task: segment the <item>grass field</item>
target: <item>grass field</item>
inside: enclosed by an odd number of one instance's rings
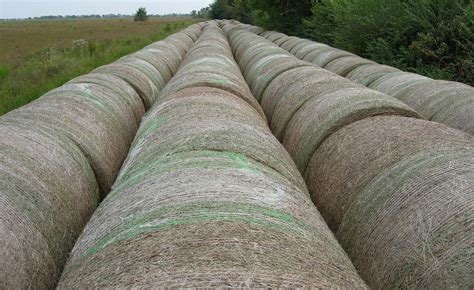
[[[85,74],[94,68],[113,61],[122,56],[138,50],[148,44],[164,38],[170,34],[180,30],[197,20],[189,18],[151,18],[145,22],[135,22],[131,19],[94,19],[72,20],[26,21],[16,21],[0,22],[0,116],[37,98],[48,91],[79,75]]]

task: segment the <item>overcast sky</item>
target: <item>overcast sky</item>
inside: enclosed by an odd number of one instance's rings
[[[0,18],[22,18],[51,15],[70,15],[111,14],[132,14],[140,7],[146,7],[149,14],[187,13],[193,10],[198,10],[209,5],[213,0],[117,0],[64,0],[60,1],[56,0],[0,0]]]

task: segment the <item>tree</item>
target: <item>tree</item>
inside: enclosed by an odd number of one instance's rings
[[[148,18],[147,11],[146,13],[146,8],[142,7],[137,10],[137,11],[134,18],[134,21],[146,21]]]

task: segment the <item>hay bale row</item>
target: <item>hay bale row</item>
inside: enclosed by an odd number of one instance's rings
[[[301,59],[310,62],[349,79],[399,99],[422,114],[426,119],[445,124],[449,126],[469,133],[474,135],[474,90],[471,86],[460,83],[435,80],[416,74],[403,72],[393,67],[378,64],[374,62],[357,56],[349,52],[331,47],[327,45],[271,31],[262,31],[253,26],[234,23],[230,24],[249,31],[255,31],[262,36]]]
[[[261,104],[270,124],[270,128],[275,135],[285,146],[295,161],[298,168],[303,175],[312,156],[322,142],[333,132],[346,125],[369,116],[392,114],[414,117],[420,117],[417,113],[396,99],[354,83],[333,73],[307,62],[300,61],[296,57],[289,55],[281,48],[257,35],[242,29],[237,26],[229,24],[224,26],[227,33],[238,62],[246,62],[241,67],[252,91]],[[266,49],[269,53],[262,53]]]
[[[0,181],[2,185],[0,203],[0,263],[1,267],[0,288],[30,288],[47,289],[55,285],[71,248],[100,200],[109,192],[128,151],[144,112],[152,103],[163,86],[172,68],[160,62],[164,57],[147,48],[109,65],[96,69],[92,73],[75,78],[64,85],[45,94],[35,101],[0,117]],[[201,25],[196,25],[184,30],[198,34]],[[169,53],[169,59],[175,49],[161,49]],[[172,48],[176,44],[166,44]]]
[[[374,289],[399,288],[469,288],[472,284],[472,271],[474,264],[472,249],[474,202],[474,139],[468,134],[444,125],[415,118],[416,114],[395,99],[353,83],[317,67],[293,69],[281,74],[270,83],[263,95],[261,103],[274,131],[291,154],[304,177],[313,200],[347,252],[361,275]],[[235,27],[227,26],[228,35],[244,34],[255,43],[258,37]],[[386,89],[402,92],[407,89],[397,83],[380,82]],[[366,67],[368,76],[381,73]],[[423,84],[423,79],[411,89]],[[420,98],[426,97],[420,92]]]
[[[271,133],[262,115],[244,98],[223,87],[209,86],[205,83],[176,90],[176,79],[183,77],[180,69],[164,90],[167,97],[160,98],[143,120],[129,155],[111,192],[97,209],[74,248],[59,284],[60,289],[88,288],[171,287],[347,287],[366,288],[311,201],[303,181],[289,155]],[[208,22],[198,42],[202,45],[208,44],[209,57],[220,61],[208,63],[219,76],[223,67],[218,56],[228,56],[229,52],[211,44],[225,37],[214,22]],[[186,72],[202,65],[184,60],[187,64],[181,68]],[[186,58],[193,58],[193,48]]]

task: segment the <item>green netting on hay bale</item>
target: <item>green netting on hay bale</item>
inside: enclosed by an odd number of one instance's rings
[[[277,106],[282,100],[286,99],[288,100],[295,97],[298,98],[298,95],[304,94],[303,89],[307,86],[322,81],[338,80],[341,78],[330,73],[315,66],[309,66],[307,67],[300,67],[292,69],[283,73],[278,76],[269,84],[264,93],[261,100],[261,105],[268,119],[269,123],[271,123],[273,118],[273,114]],[[310,92],[312,94],[312,88]]]
[[[78,147],[66,137],[51,130],[19,123],[0,118],[0,180],[1,186],[0,211],[0,264],[2,270],[0,274],[0,287],[5,289],[14,288],[27,288],[32,286],[42,288],[50,288],[54,286],[67,257],[82,229],[92,213],[99,199],[98,186],[93,172],[86,158]]]
[[[344,77],[345,77],[353,70],[360,66],[370,64],[376,64],[372,61],[356,56],[344,56],[335,59],[331,61],[324,66],[324,68],[335,73]]]
[[[283,135],[282,142],[295,161],[298,168],[303,175],[311,158],[325,139],[331,134],[344,126],[365,118],[376,115],[399,115],[413,117],[420,117],[420,115],[401,102],[393,98],[366,88],[347,88],[337,90],[311,98],[301,106],[293,116],[287,125]],[[275,114],[273,120],[277,120],[277,114]]]
[[[242,114],[237,111],[227,116],[222,113],[226,111],[217,106],[214,110],[210,108],[216,101],[206,101],[202,95],[191,98],[187,97],[175,98],[154,108],[153,114],[157,116],[151,125],[152,130],[147,128],[147,132],[153,131],[153,135],[139,132],[132,146],[139,149],[130,153],[125,164],[133,163],[142,156],[148,156],[145,158],[152,158],[177,152],[196,150],[234,151],[250,157],[274,169],[300,187],[304,189],[304,182],[296,173],[293,162],[281,145],[273,136],[267,127],[257,127],[244,120],[249,119],[248,114],[255,114],[253,109],[247,108],[247,114]],[[227,95],[220,95],[221,98],[231,98]],[[145,129],[148,123],[144,123]],[[281,154],[276,152],[285,152]]]
[[[367,64],[356,68],[347,75],[347,79],[348,78],[353,81],[366,86],[370,86],[371,83],[380,78],[388,74],[396,72],[400,72],[400,70],[390,66],[375,64]]]
[[[279,140],[283,140],[284,135],[287,133],[287,128],[288,124],[299,109],[307,102],[331,92],[342,89],[359,88],[361,87],[359,85],[352,83],[343,81],[334,75],[323,73],[319,74],[315,74],[313,78],[306,78],[293,84],[286,90],[286,94],[281,96],[279,100],[274,106],[270,127],[273,133]]]
[[[417,83],[428,82],[432,81],[432,79],[417,74],[404,72],[395,72],[386,75],[376,80],[368,86],[371,88],[390,95],[396,95],[400,91],[404,89]]]
[[[373,288],[411,287],[418,288],[429,288],[450,283],[447,287],[466,288],[463,280],[471,276],[465,272],[466,254],[460,234],[472,235],[472,228],[469,223],[457,221],[454,228],[439,227],[436,220],[441,217],[447,221],[457,217],[468,217],[473,203],[466,200],[472,190],[472,180],[473,173],[472,164],[459,165],[473,157],[474,141],[470,135],[437,123],[395,116],[380,116],[364,119],[346,126],[333,134],[321,145],[309,164],[305,177],[313,199],[331,228],[344,240],[360,273]],[[445,234],[455,234],[444,240],[443,248],[432,251],[433,241]],[[464,151],[471,151],[469,159],[454,157],[439,161],[452,153],[456,155]],[[423,257],[419,256],[421,248],[430,249],[430,255]],[[440,265],[432,260],[445,261]],[[368,219],[362,220],[362,215],[367,215]],[[344,228],[338,229],[342,221]],[[358,244],[357,250],[352,246]]]
[[[83,92],[71,91],[53,92],[46,96],[3,116],[5,120],[19,122],[27,126],[34,126],[35,128],[50,129],[71,139],[84,153],[91,165],[101,188],[101,194],[107,194],[126,155],[130,141],[121,129],[118,116],[114,115],[112,108],[102,99]]]
[[[113,75],[107,74],[93,73],[88,74],[84,75],[74,78],[65,84],[84,83],[88,83],[97,84],[106,87],[114,92],[116,96],[121,98],[133,112],[137,124],[139,123],[145,111],[145,109],[140,97],[134,89],[126,82],[122,79]]]
[[[420,153],[406,157],[382,172],[362,191],[348,209],[336,234],[362,275],[373,288],[445,288],[452,287],[462,289],[472,286],[472,271],[474,264],[472,258],[472,247],[474,202],[472,193],[474,189],[474,151],[471,146],[465,150],[439,147],[434,150]]]
[[[279,178],[268,168],[250,159],[228,152],[196,151],[179,155],[159,163],[140,183],[107,198],[97,211],[76,246],[58,288],[93,287],[122,287],[126,285],[153,287],[237,287],[318,286],[365,287],[343,252],[332,237],[312,205],[304,200],[305,196]]]
[[[158,89],[148,77],[142,71],[135,68],[131,66],[125,64],[113,63],[98,68],[92,71],[92,73],[98,73],[109,74],[114,75],[121,78],[130,84],[137,92],[141,98],[146,110],[152,105],[156,98],[158,93]]]
[[[165,82],[164,78],[158,70],[154,66],[147,62],[141,59],[132,56],[128,56],[120,59],[114,63],[121,64],[132,67],[143,72],[159,91],[165,86]]]

